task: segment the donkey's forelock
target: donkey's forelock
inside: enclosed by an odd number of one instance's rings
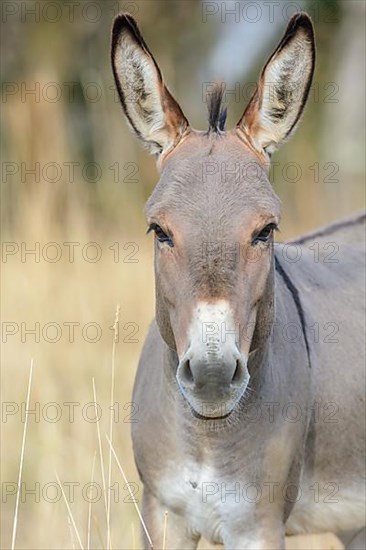
[[[226,121],[227,113],[227,108],[222,106],[223,97],[225,89],[224,83],[215,83],[213,90],[207,93],[208,118],[209,124],[209,132],[215,132],[217,133],[224,130]]]

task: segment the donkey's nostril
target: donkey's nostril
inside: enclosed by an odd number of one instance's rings
[[[246,377],[247,372],[246,365],[241,359],[237,359],[236,361],[236,365],[234,373],[231,381],[231,385],[238,387],[242,385]]]
[[[183,367],[180,374],[182,381],[186,384],[192,384],[194,383],[194,379],[192,371],[190,365],[190,361],[187,359],[184,363]]]
[[[236,362],[236,366],[234,374],[232,379],[232,383],[236,383],[241,381],[242,376],[241,375],[241,367],[240,362],[238,359]]]

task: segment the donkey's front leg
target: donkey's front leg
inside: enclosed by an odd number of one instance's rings
[[[142,514],[152,541],[154,550],[161,550],[163,547],[164,531],[164,514],[166,510],[152,494],[148,490],[144,489],[143,500]],[[166,550],[196,550],[199,540],[199,536],[195,535],[189,531],[185,519],[170,511],[168,511],[165,536],[166,538],[165,546]],[[143,529],[143,537],[144,549],[151,550],[151,545]]]

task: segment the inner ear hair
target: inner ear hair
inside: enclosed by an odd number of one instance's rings
[[[112,33],[112,41],[111,58],[114,77],[123,109],[130,127],[151,153],[159,154],[175,145],[189,124],[178,104],[174,99],[165,85],[159,68],[143,38],[134,19],[129,14],[120,14],[115,20]]]
[[[256,148],[271,153],[285,140],[289,137],[297,125],[303,112],[312,82],[315,62],[315,42],[313,28],[310,18],[305,13],[300,13],[293,16],[280,43],[266,64],[261,74],[257,88],[244,113],[238,125],[250,139]]]

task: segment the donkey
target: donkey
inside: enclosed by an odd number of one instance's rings
[[[114,78],[128,123],[150,152],[156,155],[160,179],[146,205],[147,224],[155,236],[156,316],[143,347],[132,398],[139,408],[139,421],[132,427],[135,461],[144,487],[142,510],[148,533],[144,538],[145,547],[165,548],[195,549],[201,536],[228,549],[285,549],[285,535],[309,532],[360,530],[365,523],[363,438],[364,434],[364,353],[363,249],[365,216],[355,217],[294,241],[299,261],[291,261],[287,244],[274,244],[274,234],[280,223],[280,202],[267,179],[271,154],[296,129],[310,90],[315,62],[315,46],[312,22],[305,13],[293,15],[281,41],[263,69],[256,91],[234,130],[224,131],[226,111],[222,107],[223,88],[217,87],[209,96],[209,131],[192,130],[181,109],[165,85],[162,75],[132,16],[121,13],[114,21],[111,56]],[[332,263],[326,262],[325,245],[332,241],[337,251]],[[316,242],[320,252],[316,262],[312,245]],[[169,512],[166,531],[163,527],[165,509]]]

